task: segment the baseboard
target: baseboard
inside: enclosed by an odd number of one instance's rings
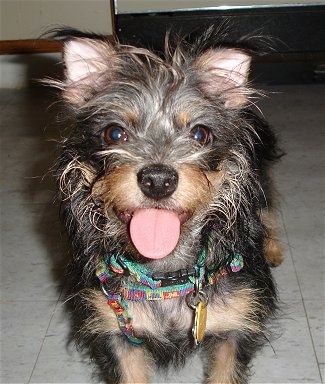
[[[57,41],[45,39],[23,39],[21,40],[6,40],[0,41],[0,55],[9,54],[26,54],[47,53],[58,52],[62,51],[62,41]]]

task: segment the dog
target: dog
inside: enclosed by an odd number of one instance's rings
[[[270,267],[282,263],[282,253],[276,230],[273,183],[268,169],[280,156],[275,135],[259,113],[254,111],[256,92],[248,80],[252,52],[234,44],[223,44],[211,28],[189,43],[186,39],[166,43],[165,55],[159,55],[147,49],[125,45],[102,38],[74,37],[64,40],[65,77],[63,81],[51,81],[51,85],[60,89],[72,127],[60,144],[60,154],[56,169],[62,216],[71,240],[73,252],[68,268],[70,304],[73,308],[73,333],[78,345],[87,351],[98,367],[99,378],[108,383],[149,383],[153,367],[181,366],[192,353],[201,351],[206,360],[205,383],[247,383],[251,359],[268,339],[269,322],[277,312],[277,294]]]

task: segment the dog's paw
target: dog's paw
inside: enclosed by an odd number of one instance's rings
[[[283,256],[283,252],[282,247],[278,240],[272,239],[267,239],[264,244],[265,256],[266,260],[270,267],[276,267],[280,265],[283,261],[284,257]]]

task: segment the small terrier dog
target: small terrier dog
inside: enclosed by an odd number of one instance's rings
[[[250,361],[255,353],[268,339],[268,324],[277,308],[276,290],[270,269],[281,262],[281,248],[277,239],[274,221],[272,182],[267,169],[280,156],[274,134],[259,114],[252,111],[254,90],[249,84],[250,54],[239,46],[220,43],[214,30],[210,29],[190,44],[185,39],[173,44],[167,41],[164,58],[146,49],[124,45],[101,38],[75,37],[66,40],[64,46],[65,80],[50,82],[60,89],[74,123],[71,132],[62,142],[62,149],[57,168],[57,174],[63,217],[73,245],[73,254],[68,268],[73,309],[74,334],[79,346],[86,349],[98,366],[101,379],[108,383],[149,383],[154,366],[182,365],[190,354],[200,349],[206,360],[205,383],[248,383]]]

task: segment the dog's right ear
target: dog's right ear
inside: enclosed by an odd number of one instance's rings
[[[80,106],[84,104],[95,91],[100,89],[104,82],[110,77],[114,59],[115,50],[112,44],[107,41],[103,41],[81,38],[75,38],[65,43],[64,50],[65,76],[64,96],[67,101],[76,106]]]
[[[195,66],[198,71],[201,82],[202,89],[207,95],[218,96],[224,101],[225,108],[239,108],[247,104],[251,91],[247,86],[251,59],[247,53],[238,49],[233,49],[225,48],[223,49],[211,49],[203,53],[195,62]]]

